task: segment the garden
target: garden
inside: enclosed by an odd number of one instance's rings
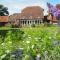
[[[47,26],[45,27],[38,27],[40,28],[36,27],[22,28],[0,28],[0,60],[60,60],[60,27],[56,26],[52,26],[48,27]]]

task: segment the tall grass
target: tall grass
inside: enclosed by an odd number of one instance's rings
[[[56,26],[52,27],[53,26],[49,27],[42,27],[44,26],[38,28],[38,27],[31,28],[33,27],[28,28],[14,29],[0,29],[0,60],[17,60],[15,59],[20,60],[38,60],[36,59],[45,60],[60,60],[60,27],[54,27]]]

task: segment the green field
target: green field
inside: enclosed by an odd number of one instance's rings
[[[16,28],[18,29],[12,28],[0,28],[0,60],[37,60],[38,59],[37,54],[39,56],[40,60],[60,60],[60,27],[54,26],[55,27],[50,26],[52,27],[45,27],[41,26],[43,27],[39,27],[31,28],[33,27],[27,28]]]

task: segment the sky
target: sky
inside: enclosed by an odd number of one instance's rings
[[[48,2],[55,6],[55,5],[60,3],[60,0],[0,0],[0,4],[5,5],[3,6],[8,7],[8,10],[10,15],[16,13],[21,13],[21,12],[25,7],[32,6],[39,6],[43,8],[44,10],[44,15],[47,15],[47,12],[48,8],[46,3]]]

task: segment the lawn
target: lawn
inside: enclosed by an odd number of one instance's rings
[[[47,26],[43,27],[39,27],[31,28],[33,27],[25,28],[14,29],[16,28],[12,29],[14,28],[7,28],[9,29],[4,28],[0,28],[0,60],[17,60],[15,59],[20,60],[39,60],[37,59],[44,60],[60,60],[60,27],[55,26],[51,27],[53,26],[49,27],[45,27]]]

